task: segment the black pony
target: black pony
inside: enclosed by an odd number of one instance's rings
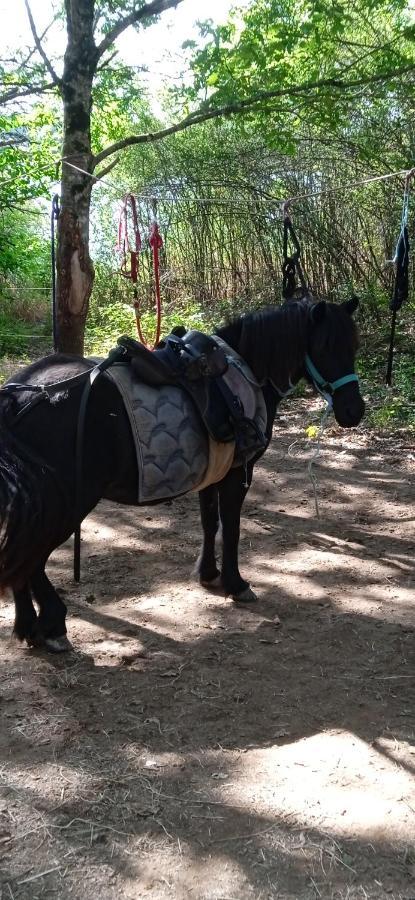
[[[108,378],[98,376],[91,390],[85,422],[81,502],[75,504],[76,482],[75,448],[79,410],[83,388],[76,380],[47,402],[41,393],[33,398],[29,408],[19,415],[29,399],[27,392],[16,389],[0,392],[0,587],[13,589],[16,612],[14,633],[30,645],[43,645],[56,652],[70,648],[65,626],[66,608],[44,571],[50,553],[72,534],[79,523],[102,498],[134,506],[137,501],[137,466],[129,422],[118,389]],[[303,376],[323,393],[330,393],[337,422],[343,427],[357,426],[365,412],[354,367],[358,336],[351,316],[359,303],[355,298],[339,305],[305,299],[241,316],[216,333],[245,359],[262,387],[267,410],[267,442],[271,438],[273,422],[280,401]],[[220,580],[224,593],[239,601],[256,600],[254,593],[238,571],[238,551],[241,508],[252,478],[253,467],[261,452],[245,467],[234,468],[218,483],[199,492],[203,537],[202,549],[198,564],[199,579],[204,585],[216,586]],[[88,360],[54,354],[19,372],[12,380],[16,384],[48,384],[71,379],[92,367]],[[217,567],[214,543],[220,519],[222,528],[223,548],[221,572]]]

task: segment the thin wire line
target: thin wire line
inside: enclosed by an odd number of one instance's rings
[[[414,170],[410,169],[405,169],[393,173],[389,173],[379,176],[375,176],[352,182],[337,188],[329,188],[314,192],[301,194],[288,198],[284,201],[279,201],[289,204],[295,201],[312,197],[320,196],[324,194],[328,194],[335,193],[347,190],[351,190],[356,187],[368,184],[373,182],[377,182],[404,175],[407,176]]]
[[[321,454],[321,439],[329,417],[332,411],[332,402],[327,402],[326,408],[323,411],[320,421],[316,444],[312,455],[308,462],[307,469],[309,477],[313,490],[316,517],[320,520],[320,513],[318,497],[318,489],[317,476],[313,466],[320,456]]]
[[[58,161],[61,162],[65,165],[87,176],[98,183],[101,183],[110,187],[114,188],[119,193],[121,187],[120,183],[117,184],[105,178],[95,175],[80,167],[72,163],[68,162],[66,158],[62,158]],[[130,189],[122,187],[123,193],[131,193]]]
[[[256,203],[252,200],[230,200],[223,198],[185,197],[187,198],[163,197],[157,196],[153,194],[137,194],[136,196],[139,201],[150,202],[156,199],[160,202],[167,203],[179,203],[190,202],[207,203],[229,205],[243,205]],[[119,196],[121,187],[124,194],[134,193],[128,188],[104,178],[95,175],[69,162],[63,158],[62,163],[89,177],[98,183],[102,183],[115,190]],[[267,204],[282,201],[270,201],[260,198],[260,202]]]
[[[39,333],[13,332],[6,331],[0,330],[0,338],[7,337],[23,338],[29,340],[35,339],[48,341],[52,339],[51,335],[47,334],[43,335]]]

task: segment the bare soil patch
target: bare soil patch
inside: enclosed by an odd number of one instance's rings
[[[0,897],[21,900],[51,897],[85,900],[192,898],[215,900],[347,898],[415,898],[415,805],[414,486],[412,476],[415,451],[405,433],[380,439],[361,430],[348,434],[334,428],[324,435],[318,472],[321,519],[316,519],[304,437],[310,406],[298,401],[287,406],[246,503],[241,542],[242,569],[260,595],[258,604],[239,607],[223,597],[210,595],[191,580],[200,538],[196,495],[155,508],[131,509],[102,503],[83,526],[83,583],[73,585],[70,542],[53,555],[48,569],[71,609],[68,626],[75,652],[56,658],[14,646],[10,640],[12,608],[8,599],[0,605]]]

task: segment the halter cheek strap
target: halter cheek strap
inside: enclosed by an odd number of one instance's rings
[[[308,354],[307,353],[305,360],[306,370],[312,379],[316,387],[323,395],[327,400],[327,392],[330,398],[335,391],[341,387],[349,383],[354,381],[358,382],[358,377],[354,372],[341,377],[332,382],[330,382],[323,378],[317,370]],[[331,389],[328,392],[327,389]]]

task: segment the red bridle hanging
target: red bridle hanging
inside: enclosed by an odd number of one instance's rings
[[[160,289],[159,266],[159,250],[162,248],[163,244],[162,238],[159,232],[159,227],[156,219],[154,219],[151,228],[149,238],[149,244],[152,249],[153,261],[153,269],[155,290],[156,308],[156,329],[153,348],[158,344],[160,338],[161,324],[161,298]]]
[[[140,342],[150,349],[154,349],[159,342],[161,329],[161,301],[159,267],[159,251],[163,245],[157,221],[154,217],[149,236],[149,244],[152,250],[153,269],[155,293],[156,325],[154,339],[151,345],[146,339],[142,331],[140,302],[137,285],[138,281],[139,255],[142,245],[138,224],[137,206],[135,196],[129,193],[124,199],[120,215],[118,231],[118,249],[121,254],[121,274],[132,281],[137,331]],[[131,225],[133,236],[133,246],[131,246],[129,232],[129,211],[131,216]],[[155,216],[155,201],[153,207]]]

